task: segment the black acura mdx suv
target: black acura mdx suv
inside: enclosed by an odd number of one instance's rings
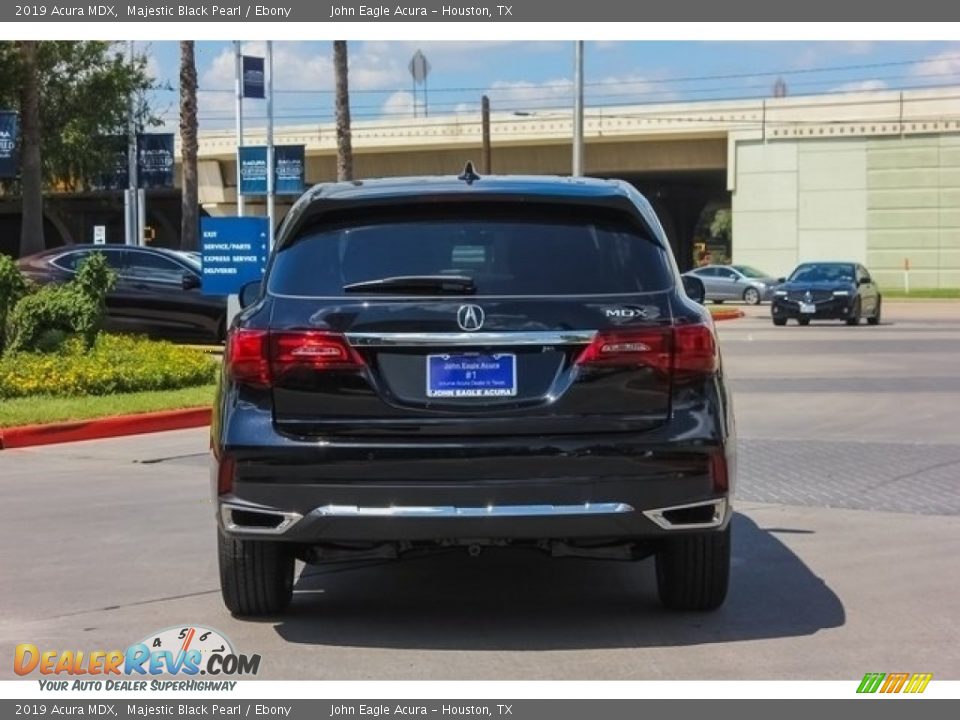
[[[734,422],[713,323],[707,311],[687,295],[662,227],[648,202],[631,186],[621,181],[548,177],[479,177],[469,168],[459,177],[393,179],[320,185],[304,194],[282,224],[262,283],[243,289],[242,311],[230,328],[212,426],[213,484],[217,508],[220,574],[224,604],[237,616],[280,613],[292,599],[295,559],[314,564],[357,558],[395,558],[422,548],[461,546],[472,556],[488,545],[538,548],[553,555],[635,560],[655,555],[659,596],[667,607],[685,610],[715,610],[725,599],[729,575],[731,498],[735,474]]]

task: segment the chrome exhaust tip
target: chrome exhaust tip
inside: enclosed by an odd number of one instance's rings
[[[223,528],[228,532],[233,534],[256,535],[279,535],[284,533],[303,518],[301,514],[293,512],[286,512],[257,506],[228,503],[222,503],[220,507],[220,515]]]
[[[711,500],[643,511],[644,515],[662,529],[667,530],[710,529],[720,527],[726,519],[729,503],[727,498],[719,498]]]

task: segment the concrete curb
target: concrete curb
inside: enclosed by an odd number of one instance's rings
[[[743,310],[735,308],[729,308],[731,309],[713,310],[710,311],[714,321],[718,321],[731,320],[745,317],[745,314]]]
[[[0,450],[50,444],[115,437],[205,426],[211,423],[211,407],[203,407],[106,417],[87,420],[23,426],[0,429]]]

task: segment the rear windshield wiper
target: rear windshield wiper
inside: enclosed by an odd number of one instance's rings
[[[383,293],[440,294],[475,294],[476,288],[473,279],[467,276],[445,275],[426,275],[422,276],[397,276],[351,283],[343,286],[342,290],[347,293],[366,292]]]

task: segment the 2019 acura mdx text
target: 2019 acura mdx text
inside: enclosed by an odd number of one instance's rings
[[[293,206],[281,227],[263,282],[243,290],[243,308],[229,332],[212,428],[212,480],[217,512],[221,586],[226,607],[241,617],[279,613],[291,601],[295,558],[311,563],[368,557],[393,558],[425,546],[463,546],[475,554],[487,545],[535,547],[556,556],[655,560],[660,599],[670,609],[711,610],[726,596],[730,562],[730,500],[735,478],[734,421],[713,323],[705,308],[688,297],[663,230],[649,204],[631,185],[617,181],[547,177],[479,177],[468,167],[460,177],[391,179],[315,186]]]

